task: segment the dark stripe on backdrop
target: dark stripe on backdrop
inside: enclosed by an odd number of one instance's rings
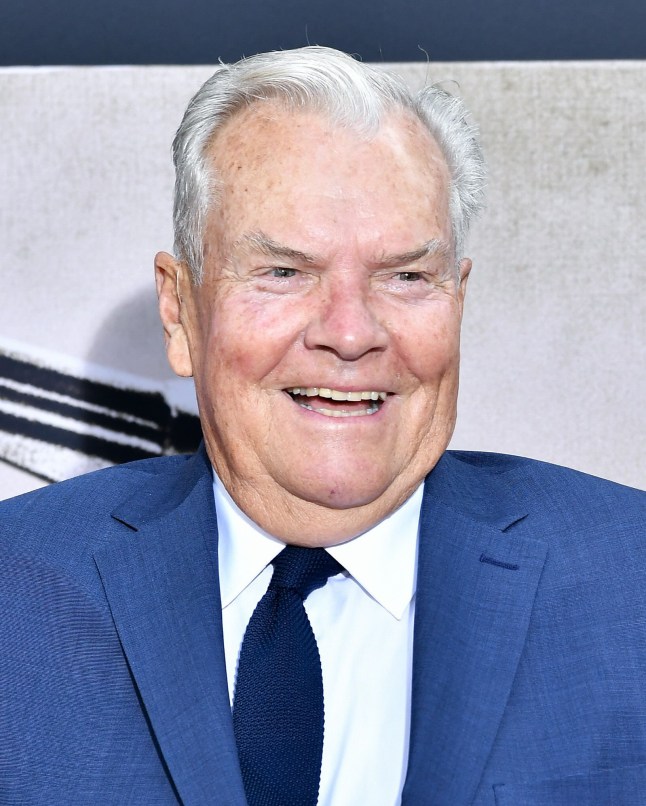
[[[164,432],[158,429],[127,420],[117,414],[113,415],[98,412],[77,406],[17,391],[3,386],[0,382],[0,398],[23,405],[27,405],[42,411],[57,414],[85,424],[100,427],[127,435],[150,441],[162,447],[164,440]]]
[[[161,428],[165,428],[170,418],[170,409],[160,392],[147,392],[131,389],[123,389],[106,384],[65,374],[58,371],[42,367],[5,355],[0,355],[0,376],[17,382],[31,385],[41,389],[84,401],[146,420],[157,425]]]
[[[85,435],[0,412],[0,430],[41,441],[46,443],[73,450],[85,455],[93,456],[113,464],[117,464],[160,455],[134,446],[109,441],[95,436]],[[55,480],[31,466],[29,469],[50,480]]]

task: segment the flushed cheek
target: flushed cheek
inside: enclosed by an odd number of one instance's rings
[[[222,365],[237,378],[259,381],[272,371],[283,359],[298,336],[299,327],[280,305],[268,304],[258,300],[249,300],[229,306],[225,305],[212,316],[208,342],[209,354],[219,354]]]
[[[438,387],[445,375],[453,370],[457,370],[459,362],[459,330],[452,323],[429,328],[410,329],[401,334],[398,340],[398,349],[402,362],[408,369],[411,375],[415,377],[421,386]]]

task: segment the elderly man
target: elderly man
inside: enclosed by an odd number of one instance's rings
[[[176,137],[175,255],[156,256],[156,280],[169,360],[176,373],[195,378],[205,445],[196,456],[145,461],[88,476],[10,501],[2,507],[3,713],[0,723],[0,802],[15,804],[343,804],[637,804],[646,793],[646,655],[643,539],[645,494],[567,470],[508,456],[446,452],[456,415],[460,327],[471,261],[464,256],[465,235],[482,202],[483,166],[475,135],[459,101],[432,87],[413,97],[397,79],[326,48],[260,55],[218,71],[192,99]]]

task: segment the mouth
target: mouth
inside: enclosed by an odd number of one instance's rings
[[[349,417],[368,416],[377,413],[387,397],[387,393],[382,391],[344,391],[321,387],[293,387],[284,390],[299,406],[327,417]]]

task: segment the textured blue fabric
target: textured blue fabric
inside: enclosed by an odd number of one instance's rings
[[[343,567],[323,549],[288,546],[273,560],[274,570],[268,590],[256,607],[245,632],[238,664],[233,713],[234,730],[248,806],[316,806],[319,788],[324,728],[324,698],[321,665],[317,643],[302,602],[312,591],[324,585],[329,577],[341,571]]]
[[[426,480],[420,525],[416,603],[409,763],[403,797],[403,806],[640,805],[646,801],[646,494],[566,469],[509,456],[447,452]],[[89,475],[0,503],[0,805],[23,806],[246,806],[236,748],[224,661],[217,561],[217,531],[210,464],[203,450],[196,456],[145,461]]]

